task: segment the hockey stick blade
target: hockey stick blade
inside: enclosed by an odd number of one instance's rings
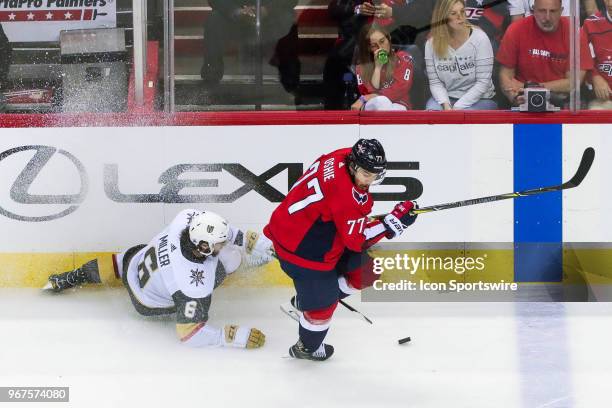
[[[591,168],[595,155],[595,151],[592,147],[588,147],[583,154],[578,169],[572,178],[568,181],[559,185],[543,187],[527,190],[509,193],[478,198],[420,208],[412,210],[411,213],[416,215],[425,213],[485,203],[533,195],[550,192],[559,191],[576,187],[581,184]],[[371,217],[375,219],[383,219],[387,214],[380,214]]]
[[[299,322],[300,318],[300,316],[299,312],[295,309],[293,307],[289,302],[280,305],[280,310],[289,317],[297,322]]]
[[[289,317],[294,320],[298,322],[300,321],[300,316],[301,312],[300,312],[292,306],[290,302],[288,302],[280,305],[280,310]],[[359,315],[362,319],[370,324],[374,323],[366,316],[353,307],[342,300],[338,302],[350,311],[355,313]]]
[[[594,160],[595,155],[595,151],[593,147],[588,147],[584,152],[580,163],[578,169],[573,177],[569,181],[564,184],[562,189],[577,187],[579,185],[580,185],[586,176],[590,169]]]
[[[342,300],[338,300],[340,301],[338,302],[350,311],[356,313],[367,322],[370,324],[374,324],[373,323],[369,318],[347,303]]]

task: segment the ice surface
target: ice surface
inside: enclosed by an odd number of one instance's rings
[[[336,353],[329,361],[318,363],[282,358],[297,338],[297,324],[280,312],[278,305],[290,298],[291,290],[220,288],[213,296],[211,324],[235,323],[256,326],[267,334],[267,345],[259,350],[223,349],[192,349],[180,344],[175,336],[173,318],[143,318],[135,312],[124,289],[90,289],[52,295],[29,289],[0,289],[0,386],[70,386],[70,404],[56,404],[52,406],[98,407],[343,407],[611,407],[612,361],[612,304],[506,303],[361,303],[357,297],[348,299],[375,322],[370,326],[339,306],[326,341],[336,347]],[[411,335],[413,342],[399,346],[397,339]],[[41,405],[32,403],[18,407]]]

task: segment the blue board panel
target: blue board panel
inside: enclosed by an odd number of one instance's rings
[[[562,280],[562,192],[553,192],[514,200],[514,235],[515,251],[514,268],[515,280],[521,282],[557,282]],[[562,184],[562,125],[514,125],[514,190],[519,191],[544,186]]]

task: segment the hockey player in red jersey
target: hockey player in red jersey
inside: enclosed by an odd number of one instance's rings
[[[333,354],[333,346],[322,343],[330,325],[331,318],[339,300],[371,285],[375,278],[371,269],[372,260],[364,251],[384,237],[394,238],[402,234],[405,228],[415,222],[416,216],[409,213],[415,205],[410,200],[400,203],[381,221],[368,219],[373,204],[369,186],[383,181],[387,163],[383,146],[375,139],[360,139],[353,147],[336,150],[317,159],[294,185],[285,198],[272,214],[269,224],[265,227],[264,232],[272,241],[283,271],[292,278],[297,293],[294,306],[302,312],[299,321],[299,340],[288,352],[294,358],[317,360],[325,360]]]

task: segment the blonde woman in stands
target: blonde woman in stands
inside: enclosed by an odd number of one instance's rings
[[[428,77],[432,96],[426,104],[426,110],[458,110],[462,109],[479,110],[492,110],[497,109],[497,105],[493,99],[495,93],[492,76],[494,57],[492,47],[488,37],[480,28],[470,25],[466,18],[464,0],[438,0],[433,13],[431,35],[425,46],[425,58]]]
[[[358,90],[361,95],[350,107],[354,110],[381,110],[404,111],[411,108],[409,93],[412,83],[413,65],[412,56],[404,51],[394,51],[391,46],[391,39],[388,30],[375,24],[364,26],[360,33],[357,51],[357,64],[356,69]]]

